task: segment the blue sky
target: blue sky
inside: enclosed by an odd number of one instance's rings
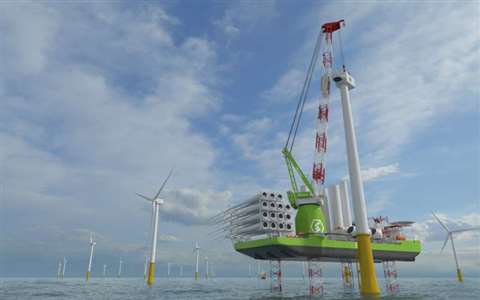
[[[0,184],[0,276],[48,276],[56,273],[57,260],[67,255],[70,276],[83,275],[87,260],[89,231],[95,232],[98,242],[92,272],[100,274],[104,262],[112,268],[121,257],[128,275],[141,274],[147,245],[150,206],[134,196],[134,192],[153,194],[172,166],[176,170],[165,192],[166,204],[161,214],[159,256],[160,270],[169,262],[192,265],[194,241],[198,239],[204,255],[208,255],[220,275],[246,274],[247,258],[235,253],[228,241],[213,240],[205,220],[226,207],[263,189],[282,191],[289,189],[287,174],[280,151],[284,143],[319,27],[326,21],[346,19],[343,37],[346,64],[358,83],[351,96],[370,215],[388,215],[390,219],[417,221],[410,234],[425,241],[425,250],[415,264],[401,264],[401,274],[449,275],[454,268],[450,251],[439,252],[444,234],[429,214],[433,209],[454,228],[480,225],[479,198],[480,194],[479,7],[477,2],[351,2],[303,1],[301,5],[286,1],[230,2],[164,2],[127,3],[14,3],[2,2],[0,13]],[[327,158],[327,183],[334,183],[347,174],[339,98],[334,95],[329,128],[330,146]],[[314,106],[319,93],[317,71],[294,153],[309,174],[313,157]],[[479,274],[479,236],[469,233],[458,236],[459,257],[467,275]],[[338,276],[335,265],[327,264],[327,274]],[[289,268],[293,273],[301,268],[293,264]]]

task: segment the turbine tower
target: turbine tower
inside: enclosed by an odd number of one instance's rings
[[[355,88],[355,81],[351,75],[347,72],[344,66],[342,71],[333,74],[333,80],[340,91],[341,97],[341,102],[344,125],[345,138],[346,142],[348,167],[352,194],[352,202],[357,231],[358,260],[360,265],[361,289],[362,294],[367,294],[375,295],[380,294],[376,276],[371,243],[371,233],[368,224],[367,211],[364,193],[363,183],[361,175],[360,162],[350,100],[350,90]]]
[[[197,280],[199,279],[199,257],[200,249],[198,243],[197,241],[194,250],[195,253],[196,251],[196,264],[194,277],[196,281]]]
[[[449,230],[449,229],[440,219],[439,217],[432,212],[432,214],[439,224],[444,228],[447,233],[446,239],[445,240],[441,249],[441,251],[443,251],[449,239],[451,241],[452,249],[456,266],[456,271],[457,279],[459,282],[463,282],[463,275],[459,265],[455,247],[454,243],[453,234],[458,233],[477,230],[480,230],[480,227],[469,228],[467,229],[453,230]]]
[[[103,277],[107,276],[106,275],[106,269],[107,267],[105,263],[103,266]]]
[[[169,179],[174,169],[171,169],[167,177],[161,186],[156,195],[152,198],[142,195],[137,193],[137,195],[148,201],[152,202],[152,208],[153,230],[152,240],[151,253],[147,281],[148,285],[152,285],[154,281],[155,265],[156,258],[157,238],[158,225],[159,211],[160,207],[165,201],[159,197],[165,185]]]
[[[58,264],[57,275],[57,279],[59,279],[61,275],[62,265],[62,261],[59,261]]]
[[[119,264],[118,275],[118,277],[121,277],[122,272],[122,268],[123,262],[120,258]]]
[[[62,279],[64,278],[65,274],[66,265],[67,261],[65,257],[63,259],[62,271],[61,275]]]
[[[205,257],[205,279],[208,279],[209,275],[209,264],[208,257]]]
[[[95,248],[96,243],[94,240],[93,235],[94,234],[90,233],[90,254],[89,258],[88,267],[86,274],[86,281],[88,282],[90,278],[91,270],[91,268],[93,256],[94,246]]]
[[[146,280],[147,276],[147,269],[148,261],[148,257],[146,254],[145,258],[144,269],[144,280]]]
[[[170,277],[170,268],[171,270],[170,266],[171,268],[171,264],[169,261],[167,264],[167,277]]]

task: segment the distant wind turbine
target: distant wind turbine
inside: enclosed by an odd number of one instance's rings
[[[208,257],[205,257],[205,279],[208,279],[209,275],[209,264]]]
[[[151,253],[147,283],[148,285],[152,285],[154,281],[155,268],[157,241],[158,222],[160,205],[164,204],[164,200],[159,197],[162,191],[170,177],[172,175],[173,169],[171,169],[167,177],[161,186],[156,195],[152,198],[137,193],[137,195],[148,201],[152,202],[152,209],[153,231]]]
[[[63,260],[62,273],[61,275],[62,279],[64,278],[65,274],[67,260],[64,256]]]
[[[145,258],[144,269],[144,278],[146,281],[147,275],[147,269],[148,261],[148,257],[146,254]]]
[[[106,275],[106,270],[107,266],[105,263],[103,266],[103,277],[107,276]]]
[[[57,279],[59,279],[61,275],[62,265],[62,261],[59,261],[58,264],[57,275]]]
[[[91,268],[93,256],[94,246],[95,248],[96,243],[94,240],[93,235],[94,234],[90,233],[90,254],[89,258],[88,267],[86,274],[86,281],[88,282],[90,278],[91,270]]]
[[[457,278],[459,282],[463,282],[463,275],[459,265],[455,247],[454,242],[453,235],[457,233],[465,232],[469,231],[480,230],[480,227],[476,227],[464,229],[456,230],[449,230],[449,228],[439,219],[437,215],[435,215],[432,211],[432,214],[439,224],[444,228],[447,233],[447,235],[442,247],[441,250],[442,252],[445,247],[449,239],[451,241],[452,249],[456,266],[456,270]]]
[[[119,264],[118,275],[118,277],[121,277],[122,272],[122,268],[123,262],[120,258]]]
[[[196,252],[196,259],[195,276],[194,274],[195,280],[197,280],[199,279],[199,260],[200,248],[198,244],[198,242],[197,241],[194,250],[195,254]]]

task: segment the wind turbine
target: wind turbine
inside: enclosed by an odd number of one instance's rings
[[[61,275],[62,266],[62,262],[60,260],[58,263],[57,275],[57,279],[59,279]]]
[[[208,257],[205,257],[205,279],[208,279],[209,275],[209,264]]]
[[[144,278],[146,281],[147,275],[147,269],[148,261],[148,257],[146,254],[145,258],[144,269]]]
[[[93,238],[93,234],[91,232],[90,235],[90,253],[88,267],[86,274],[86,281],[88,282],[90,278],[91,268],[93,256],[94,246],[95,248],[96,243]]]
[[[152,243],[150,260],[149,267],[148,277],[147,281],[148,285],[152,285],[154,281],[155,265],[156,258],[157,238],[158,225],[159,211],[160,206],[164,203],[164,200],[159,197],[165,185],[169,179],[174,169],[171,169],[167,177],[161,186],[159,190],[156,195],[152,198],[137,193],[137,195],[152,203],[152,212],[153,228]]]
[[[62,279],[63,279],[65,275],[65,273],[66,265],[67,261],[65,257],[63,258],[62,273],[61,275]]]
[[[107,276],[106,275],[106,270],[107,266],[105,263],[103,266],[103,277]]]
[[[120,258],[119,264],[118,275],[118,277],[121,277],[122,271],[122,266],[123,262]]]
[[[194,252],[196,252],[196,261],[195,276],[194,274],[195,280],[198,280],[199,276],[199,252],[200,248],[198,244],[198,242],[197,241],[194,249]]]
[[[442,247],[441,250],[442,252],[445,247],[449,239],[451,241],[452,249],[456,266],[456,270],[457,278],[459,282],[463,282],[463,275],[459,265],[455,247],[454,245],[454,241],[453,236],[455,233],[468,232],[466,231],[480,230],[480,227],[475,227],[466,229],[454,230],[449,230],[449,229],[432,211],[432,214],[439,224],[444,228],[447,233],[447,235]]]

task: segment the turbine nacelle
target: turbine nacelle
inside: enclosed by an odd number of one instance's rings
[[[94,242],[94,237],[92,232],[90,235],[90,244],[91,246],[95,246],[96,244],[95,240]]]

